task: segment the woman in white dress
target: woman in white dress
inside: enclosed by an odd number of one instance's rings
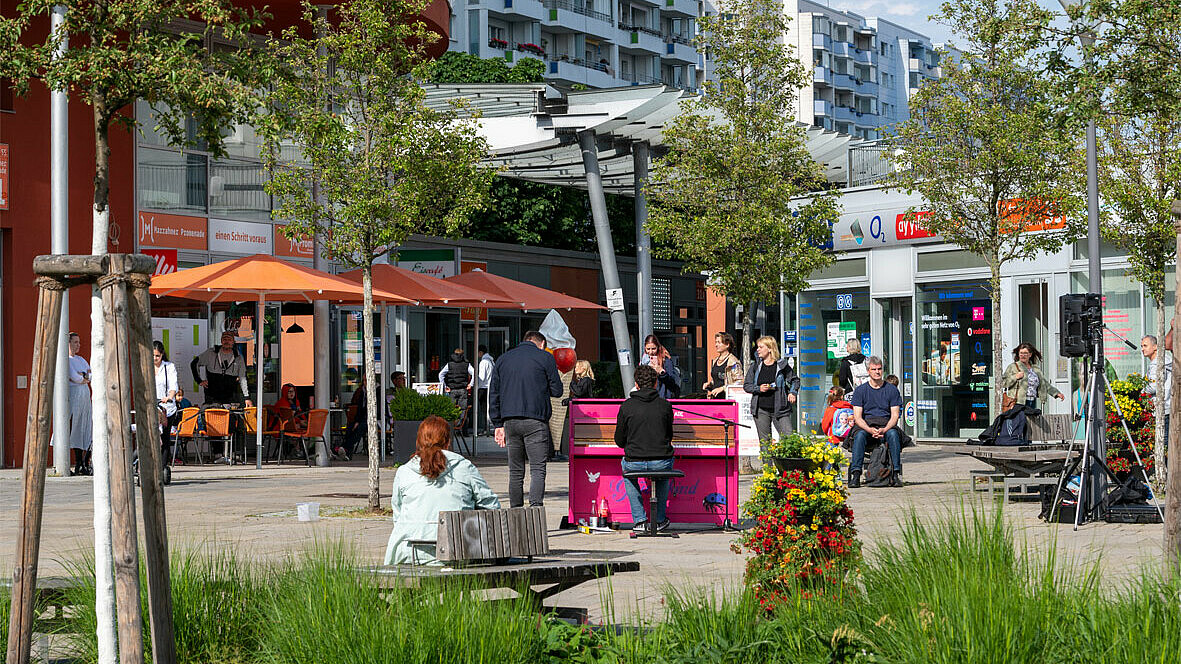
[[[175,364],[169,361],[163,344],[159,341],[153,341],[153,357],[155,372],[155,387],[160,411],[162,462],[166,466],[170,459],[172,417],[177,412],[176,395],[179,388],[177,372]]]
[[[91,368],[87,361],[79,355],[80,347],[80,336],[72,331],[68,338],[69,351],[68,368],[70,420],[70,433],[69,438],[74,467],[73,475],[91,475],[92,471],[90,462],[92,437],[91,393],[89,388],[91,373]]]

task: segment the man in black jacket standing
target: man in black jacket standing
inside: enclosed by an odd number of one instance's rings
[[[552,413],[550,398],[563,396],[563,388],[554,357],[544,350],[546,339],[541,333],[532,330],[525,333],[523,343],[505,353],[495,362],[489,384],[489,417],[494,427],[496,444],[508,448],[510,508],[524,506],[523,489],[525,462],[528,458],[530,472],[529,506],[543,506],[547,460],[552,446],[548,423]]]
[[[650,365],[640,365],[635,372],[636,389],[620,407],[614,438],[617,445],[625,450],[621,465],[624,473],[636,471],[669,470],[673,468],[674,452],[671,442],[673,434],[673,411],[669,402],[659,396],[656,388],[658,374]],[[634,530],[643,531],[647,523],[638,480],[627,480],[625,485],[632,513]],[[657,513],[651,517],[656,519],[657,530],[663,531],[670,525],[665,513],[669,490],[669,480],[654,481],[657,500]]]

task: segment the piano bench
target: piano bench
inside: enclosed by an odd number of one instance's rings
[[[670,480],[684,477],[684,471],[673,469],[671,470],[631,471],[623,473],[623,477],[628,480],[635,480],[644,479],[648,481],[649,487],[649,516],[646,530],[642,533],[633,532],[631,536],[636,537],[640,536],[651,537],[663,536],[668,537],[677,537],[676,533],[658,533],[655,516],[657,512],[657,495],[654,482],[658,480]]]

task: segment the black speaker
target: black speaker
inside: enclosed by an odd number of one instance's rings
[[[1084,294],[1068,294],[1060,296],[1060,357],[1086,357],[1093,342],[1094,326],[1102,320],[1101,299],[1099,294],[1088,293]]]

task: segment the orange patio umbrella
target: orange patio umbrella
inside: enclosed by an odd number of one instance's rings
[[[301,301],[328,300],[355,303],[363,301],[363,287],[356,282],[320,271],[286,262],[269,255],[258,254],[251,256],[178,271],[170,274],[153,276],[149,292],[158,296],[174,296],[207,302],[258,301],[260,316],[267,299],[274,301]],[[261,407],[263,376],[263,345],[259,336],[261,325],[256,325],[257,404]],[[374,288],[373,300],[396,304],[414,304],[417,300]],[[256,426],[256,467],[261,468],[263,426]]]
[[[420,305],[462,308],[468,307],[518,309],[522,308],[523,303],[501,295],[436,277],[388,264],[376,264],[372,266],[371,275],[373,287],[416,300]],[[361,283],[363,278],[363,269],[356,269],[339,275],[340,277]]]
[[[466,286],[490,293],[496,294],[506,299],[521,303],[517,308],[525,310],[558,309],[606,309],[599,304],[574,297],[555,291],[539,287],[476,269],[472,271],[446,278],[445,281]]]

